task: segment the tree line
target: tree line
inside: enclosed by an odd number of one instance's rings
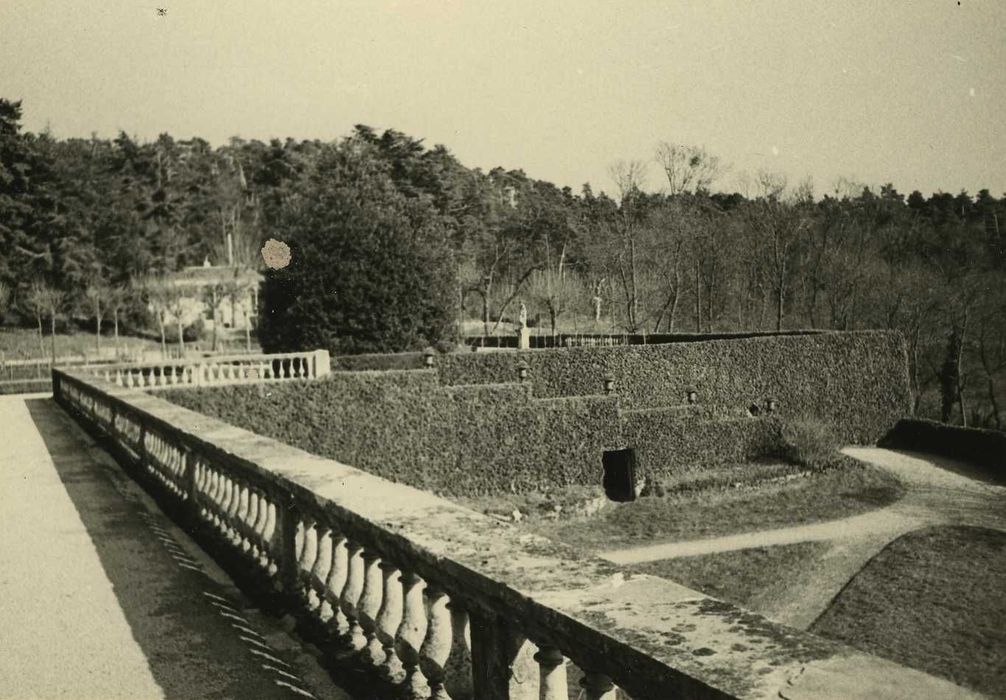
[[[476,323],[483,334],[507,332],[522,302],[542,332],[674,333],[757,330],[893,328],[905,334],[916,413],[946,421],[1003,429],[1000,402],[1006,379],[1006,284],[1006,195],[899,192],[890,184],[875,189],[845,181],[818,197],[809,182],[789,183],[780,175],[762,171],[741,181],[744,192],[715,191],[727,168],[715,155],[695,146],[661,143],[648,161],[624,161],[611,165],[612,194],[557,186],[516,170],[467,168],[447,150],[390,129],[382,132],[361,125],[339,142],[234,139],[216,148],[199,139],[140,142],[122,133],[114,139],[67,139],[21,132],[19,103],[0,99],[0,287],[7,307],[38,323],[60,313],[98,322],[113,316],[129,324],[150,323],[151,291],[125,294],[120,305],[106,289],[157,289],[156,281],[186,266],[226,260],[229,237],[237,265],[261,268],[260,246],[270,236],[291,245],[293,263],[283,270],[265,270],[259,337],[267,349],[322,343],[338,352],[392,351],[449,341]]]

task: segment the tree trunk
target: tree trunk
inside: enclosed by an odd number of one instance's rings
[[[214,288],[211,292],[212,316],[213,323],[212,338],[212,351],[215,352],[218,350],[218,323],[219,325],[218,310],[219,302],[217,297],[217,293]]]
[[[695,329],[696,333],[701,333],[701,278],[701,264],[700,260],[696,260],[695,269]]]
[[[245,322],[245,329],[246,351],[250,354],[252,350],[251,343],[251,329],[249,315],[247,309],[244,314]]]
[[[39,313],[36,317],[38,325],[38,336],[40,351],[40,358],[45,356],[44,334],[43,331],[42,317]]]
[[[176,323],[177,327],[178,338],[179,344],[179,359],[184,358],[185,354],[184,331],[184,325],[179,318],[178,322]]]
[[[96,311],[96,353],[100,358],[101,344],[101,325],[102,317],[100,311]]]
[[[968,320],[968,314],[966,309],[960,331],[960,340],[957,351],[956,364],[956,377],[958,401],[962,427],[968,427],[963,377],[962,372],[962,358]]]
[[[159,316],[159,326],[161,341],[161,346],[162,358],[167,358],[166,334],[164,321],[163,316]]]
[[[114,333],[115,353],[117,359],[121,354],[119,334],[119,310],[115,309],[113,313],[114,323]]]
[[[53,313],[50,318],[51,324],[51,337],[50,335],[52,363],[55,367],[56,359],[56,320],[55,313]]]

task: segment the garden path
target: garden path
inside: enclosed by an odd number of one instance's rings
[[[842,451],[849,456],[888,470],[901,480],[906,490],[904,497],[890,506],[860,515],[818,523],[696,540],[674,542],[602,552],[600,556],[616,564],[627,565],[673,558],[814,541],[828,542],[831,546],[822,556],[810,558],[794,571],[782,572],[778,586],[768,587],[751,602],[750,607],[776,621],[805,629],[823,612],[846,583],[874,556],[889,543],[907,532],[930,525],[955,524],[1006,530],[1006,486],[992,483],[979,471],[967,464],[938,456],[877,448],[848,447]]]

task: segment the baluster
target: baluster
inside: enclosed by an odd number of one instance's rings
[[[222,500],[223,488],[222,477],[219,470],[212,469],[209,476],[210,486],[208,497],[209,501],[212,505],[208,510],[210,523],[215,529],[219,530],[223,521],[220,516]]]
[[[366,645],[367,641],[359,622],[357,604],[363,591],[365,576],[365,567],[362,552],[362,546],[354,542],[347,542],[348,567],[346,584],[343,589],[340,599],[340,606],[347,619],[350,628],[347,640],[347,646],[354,651],[362,650]]]
[[[236,511],[235,523],[237,531],[237,536],[235,544],[237,544],[241,553],[247,552],[250,547],[250,541],[247,536],[248,517],[250,512],[251,502],[249,490],[248,486],[238,482],[238,507]]]
[[[396,635],[395,649],[404,669],[403,700],[426,700],[429,696],[430,688],[420,666],[420,651],[427,633],[428,623],[424,601],[425,582],[413,572],[403,572],[402,579],[404,605],[403,618]]]
[[[223,518],[222,519],[222,533],[225,538],[232,541],[234,537],[234,529],[232,525],[234,513],[237,507],[237,489],[234,481],[229,475],[225,474],[222,477],[224,488],[224,501],[222,505]]]
[[[383,577],[383,595],[381,607],[376,619],[377,637],[383,648],[384,661],[381,667],[381,672],[384,679],[393,684],[401,683],[405,677],[404,668],[395,650],[395,636],[402,622],[404,602],[400,569],[389,561],[382,561],[380,565]]]
[[[310,609],[316,612],[317,616],[324,622],[324,597],[328,575],[331,569],[332,559],[331,529],[322,523],[316,527],[317,537],[316,555],[310,573],[310,597],[308,603]]]
[[[383,581],[380,556],[369,550],[364,550],[365,571],[364,588],[358,604],[360,625],[367,640],[367,644],[361,655],[363,662],[378,668],[384,661],[383,648],[377,636],[377,624],[376,620],[382,604],[383,592]]]
[[[267,379],[273,378],[273,369],[272,362],[263,363],[263,376]]]
[[[279,570],[278,558],[280,553],[276,550],[282,545],[278,541],[279,536],[277,526],[278,522],[277,505],[274,498],[270,497],[267,502],[266,519],[263,531],[263,543],[264,555],[261,562],[267,574],[271,577],[276,575]]]
[[[452,633],[452,645],[449,657],[445,665],[445,685],[451,697],[457,700],[472,697],[472,665],[469,617],[467,612],[458,600],[451,599],[448,605],[451,617]]]
[[[331,610],[331,616],[327,620],[329,628],[336,636],[341,638],[347,635],[351,629],[346,617],[340,606],[340,597],[346,584],[348,576],[348,565],[347,538],[339,532],[332,531],[331,535],[332,555],[332,564],[325,585],[323,605]]]
[[[269,505],[266,500],[265,495],[260,489],[254,489],[253,494],[253,500],[255,507],[255,516],[252,522],[251,529],[253,533],[253,546],[251,551],[251,555],[254,561],[260,568],[267,569],[268,562],[262,562],[265,555],[265,542],[268,541],[265,535],[267,525]]]
[[[568,700],[568,690],[566,668],[566,661],[560,650],[554,647],[542,646],[533,658],[538,662],[540,671],[540,700]]]
[[[580,682],[584,695],[584,700],[616,700],[617,694],[614,684],[610,678],[604,674],[585,672]]]
[[[311,594],[312,590],[310,576],[314,562],[317,557],[317,532],[314,527],[315,521],[311,516],[302,516],[299,541],[299,553],[297,561],[298,591],[300,595],[302,604],[310,610],[311,604]]]
[[[445,665],[451,651],[453,633],[447,595],[443,590],[431,585],[427,587],[426,592],[428,627],[425,639],[420,650],[419,664],[430,686],[430,700],[451,700],[444,686],[446,672]]]

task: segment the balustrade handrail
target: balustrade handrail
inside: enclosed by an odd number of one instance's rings
[[[204,364],[235,363],[250,363],[307,357],[323,351],[313,350],[281,353],[253,353],[226,355],[212,355],[203,357],[177,358],[166,358],[155,360],[147,360],[136,362],[88,363],[77,368],[105,370],[110,369],[136,369],[167,366],[188,366]]]
[[[377,664],[399,685],[427,680],[429,687],[413,697],[445,698],[456,644],[468,644],[470,685],[455,695],[492,700],[529,696],[515,692],[515,650],[523,638],[538,646],[540,698],[566,700],[565,657],[585,671],[585,698],[613,700],[612,682],[636,698],[769,698],[978,697],[950,683],[762,618],[664,579],[624,575],[616,566],[541,537],[517,532],[508,525],[421,490],[387,480],[249,432],[132,389],[115,386],[78,369],[53,370],[54,395],[79,421],[102,435],[121,458],[149,474],[170,501],[179,503],[267,576],[282,583],[281,589],[328,625],[341,630],[362,659]]]

